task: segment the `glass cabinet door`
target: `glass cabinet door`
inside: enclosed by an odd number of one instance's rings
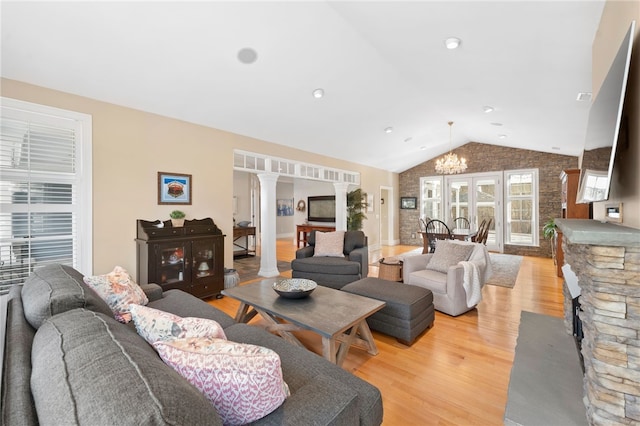
[[[188,260],[186,256],[187,251],[184,243],[168,243],[166,244],[159,244],[157,247],[158,255],[156,258],[159,264],[157,266],[157,283],[161,285],[168,285],[177,286],[189,278],[186,276],[189,272],[188,267]]]
[[[200,241],[192,241],[192,272],[194,277],[199,278],[209,277],[214,275],[215,261],[214,263],[215,246],[212,240],[204,240]]]

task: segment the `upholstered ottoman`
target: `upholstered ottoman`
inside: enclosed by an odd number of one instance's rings
[[[341,290],[352,293],[372,298],[386,302],[386,307],[366,319],[370,328],[395,337],[403,344],[411,345],[422,332],[433,325],[435,315],[432,292],[425,288],[394,282],[372,277],[368,277],[343,286]]]

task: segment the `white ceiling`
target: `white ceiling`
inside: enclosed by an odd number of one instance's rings
[[[345,2],[307,1],[271,2],[1,2],[1,76],[175,118],[399,173],[449,150],[449,121],[453,121],[453,147],[472,141],[577,156],[583,149],[590,103],[575,100],[579,92],[591,92],[591,49],[605,0],[589,1],[363,1]],[[238,50],[249,47],[258,53],[257,61],[247,65],[238,60]],[[446,50],[443,40],[454,35],[463,41],[458,50]],[[326,97],[315,100],[311,91],[323,87]],[[482,112],[485,104],[496,108],[489,114]]]

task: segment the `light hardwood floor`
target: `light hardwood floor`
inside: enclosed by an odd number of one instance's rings
[[[342,367],[381,389],[383,400],[385,425],[502,425],[521,312],[522,310],[558,317],[563,316],[562,280],[555,275],[555,267],[552,259],[524,257],[515,287],[511,289],[494,286],[484,286],[482,301],[476,309],[455,318],[437,312],[433,328],[425,333],[410,347],[400,344],[393,338],[377,332],[373,332],[379,352],[376,357],[358,349],[351,349]],[[289,260],[295,257],[295,245],[289,240],[278,240],[277,252],[278,260]],[[300,339],[310,350],[321,354],[320,338],[310,333],[297,333]],[[234,316],[238,302],[227,297],[208,302]],[[381,257],[391,256],[415,249],[415,246],[384,246]],[[377,277],[377,267],[372,267],[368,275]],[[281,275],[290,277],[290,271]]]

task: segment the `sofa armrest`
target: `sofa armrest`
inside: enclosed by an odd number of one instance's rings
[[[304,258],[313,257],[314,253],[314,246],[307,246],[302,248],[301,248],[296,251],[296,259],[300,259]]]
[[[364,278],[368,276],[368,246],[357,248],[353,250],[348,254],[348,260],[353,261],[360,263],[361,267],[361,277]]]
[[[163,295],[163,291],[161,287],[153,282],[148,284],[141,284],[140,286],[146,295],[150,302],[162,299]]]
[[[360,423],[357,393],[344,383],[325,375],[317,375],[314,379],[295,391],[278,409],[251,425],[289,425],[293,426],[302,425],[356,425]]]
[[[421,255],[409,256],[403,258],[403,282],[408,284],[410,274],[417,271],[426,269],[426,266],[430,260],[433,254],[419,254]]]

